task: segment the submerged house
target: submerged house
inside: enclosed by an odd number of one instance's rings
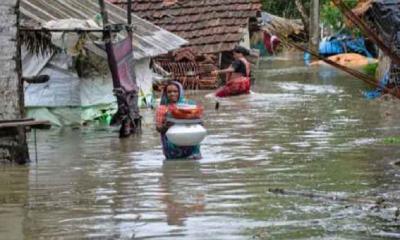
[[[25,85],[25,104],[28,116],[51,121],[54,125],[70,125],[81,124],[101,116],[108,112],[117,110],[116,99],[113,95],[113,85],[104,49],[104,45],[101,40],[102,32],[83,34],[78,29],[102,29],[100,10],[97,0],[22,0],[20,6],[23,22],[24,28],[68,29],[76,29],[76,33],[52,33],[51,38],[52,44],[58,45],[59,51],[50,53],[38,54],[22,50],[23,77],[30,77],[45,74],[50,76],[50,80],[45,83]],[[144,107],[151,105],[153,96],[152,88],[153,80],[159,77],[150,67],[151,58],[173,51],[188,42],[184,39],[153,24],[137,16],[132,13],[133,31],[133,42],[135,66],[138,87],[140,88],[139,97],[139,104]],[[112,4],[106,3],[110,23],[127,23],[127,11]],[[28,33],[25,39],[34,38],[36,33]]]
[[[212,0],[155,0],[147,1],[133,0],[132,8],[134,13],[143,18],[189,41],[188,43],[183,46],[184,50],[190,49],[191,55],[197,55],[195,65],[200,61],[204,61],[209,63],[211,58],[215,66],[224,67],[231,63],[232,49],[238,44],[250,49],[250,40],[252,33],[258,31],[258,17],[260,17],[261,5],[260,0],[226,0],[222,1]],[[126,8],[127,0],[107,0],[110,2]],[[170,58],[171,62],[176,62],[177,58]],[[177,62],[182,66],[183,61]],[[186,58],[186,62],[191,62]]]

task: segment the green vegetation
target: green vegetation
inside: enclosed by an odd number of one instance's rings
[[[345,19],[341,12],[337,9],[335,5],[329,1],[323,1],[326,3],[322,4],[321,11],[321,21],[325,24],[331,26],[335,33],[342,30],[345,30],[345,23],[344,21]],[[357,0],[344,0],[344,1],[350,8],[354,8],[357,4]]]
[[[262,0],[263,8],[266,11],[272,14],[288,18],[300,18],[301,16],[300,12],[297,7],[295,3],[296,0],[278,0],[280,1],[272,0]],[[336,32],[344,29],[344,18],[338,9],[334,5],[330,0],[321,0],[321,21],[325,24],[331,26],[334,31]],[[298,2],[302,4],[308,16],[310,9],[310,0],[299,0]],[[344,0],[345,3],[351,8],[355,7],[357,3],[357,0]]]
[[[394,137],[388,137],[383,139],[383,143],[386,144],[400,144],[400,136],[396,136]]]
[[[363,69],[364,73],[365,73],[371,76],[375,76],[378,66],[378,63],[373,63],[369,64],[363,67]]]
[[[300,14],[296,7],[295,0],[278,0],[280,1],[272,0],[262,0],[263,8],[263,10],[268,12],[272,14],[288,18],[299,18]],[[301,0],[301,1],[306,8],[307,9],[309,9],[310,1],[311,0]],[[327,0],[322,0],[325,1]]]

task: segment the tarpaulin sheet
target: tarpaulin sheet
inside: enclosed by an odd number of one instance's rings
[[[111,78],[110,76],[95,76],[99,74],[93,73],[92,77],[82,79],[77,76],[76,72],[72,67],[72,61],[71,57],[65,54],[56,54],[42,71],[35,75],[44,74],[49,75],[50,78],[48,82],[39,84],[25,84],[25,106],[30,107],[82,107],[91,106],[99,104],[108,104],[116,101],[112,91],[113,88]]]
[[[45,120],[49,121],[52,125],[61,127],[66,126],[79,126],[86,122],[89,122],[93,120],[101,117],[106,114],[111,115],[115,113],[117,109],[117,103],[110,104],[105,104],[88,107],[61,107],[53,108],[39,107],[27,108],[27,116],[31,118],[35,118],[37,120]]]
[[[106,44],[106,46],[109,50],[109,54],[110,68],[113,79],[114,87],[117,88],[123,88],[127,92],[137,91],[136,82],[136,78],[134,69],[133,56],[132,40],[129,36],[122,40],[117,43],[110,44]]]

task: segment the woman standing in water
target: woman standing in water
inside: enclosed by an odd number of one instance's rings
[[[240,46],[234,47],[233,54],[234,60],[230,66],[226,69],[222,70],[216,70],[212,73],[216,75],[222,73],[227,73],[227,81],[225,85],[217,90],[215,95],[218,97],[225,97],[243,94],[250,94],[250,64],[245,57],[249,55],[249,51],[245,48]]]
[[[185,99],[184,95],[184,91],[182,86],[179,82],[175,81],[169,81],[165,86],[162,93],[160,104],[156,111],[156,127],[157,131],[161,134],[161,140],[164,154],[167,160],[170,159],[180,159],[184,158],[191,159],[201,159],[200,147],[199,145],[193,146],[177,146],[168,140],[166,133],[173,123],[167,121],[167,116],[169,113],[171,108],[175,107],[176,104],[194,104],[194,102]]]

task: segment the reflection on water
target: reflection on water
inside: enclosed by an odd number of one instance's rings
[[[206,124],[209,134],[202,147],[203,159],[199,161],[164,161],[158,135],[153,126],[153,111],[144,111],[144,133],[134,138],[119,140],[114,130],[91,127],[80,130],[56,129],[39,133],[39,163],[24,167],[3,166],[0,172],[0,239],[242,239],[376,239],[399,238],[399,222],[394,221],[395,205],[400,206],[400,168],[394,163],[400,160],[400,148],[396,145],[382,145],[382,138],[400,134],[399,106],[384,102],[370,102],[362,99],[360,92],[366,87],[360,82],[329,68],[307,68],[300,62],[291,62],[282,59],[268,60],[261,63],[252,95],[221,100],[219,112],[214,109],[215,100],[203,97],[210,92],[191,93],[192,97],[202,102],[206,108]],[[268,192],[274,188],[352,199],[375,200],[382,197],[392,204],[387,209],[371,210],[371,206],[357,201],[337,201],[327,198],[311,198],[304,195],[282,195]]]
[[[202,175],[200,168],[199,163],[194,161],[180,162],[169,161],[171,162],[165,162],[162,168],[163,175],[160,181],[160,187],[165,194],[161,196],[161,200],[164,204],[164,209],[168,225],[185,226],[184,221],[191,215],[203,213],[205,206],[204,183],[201,181]]]

